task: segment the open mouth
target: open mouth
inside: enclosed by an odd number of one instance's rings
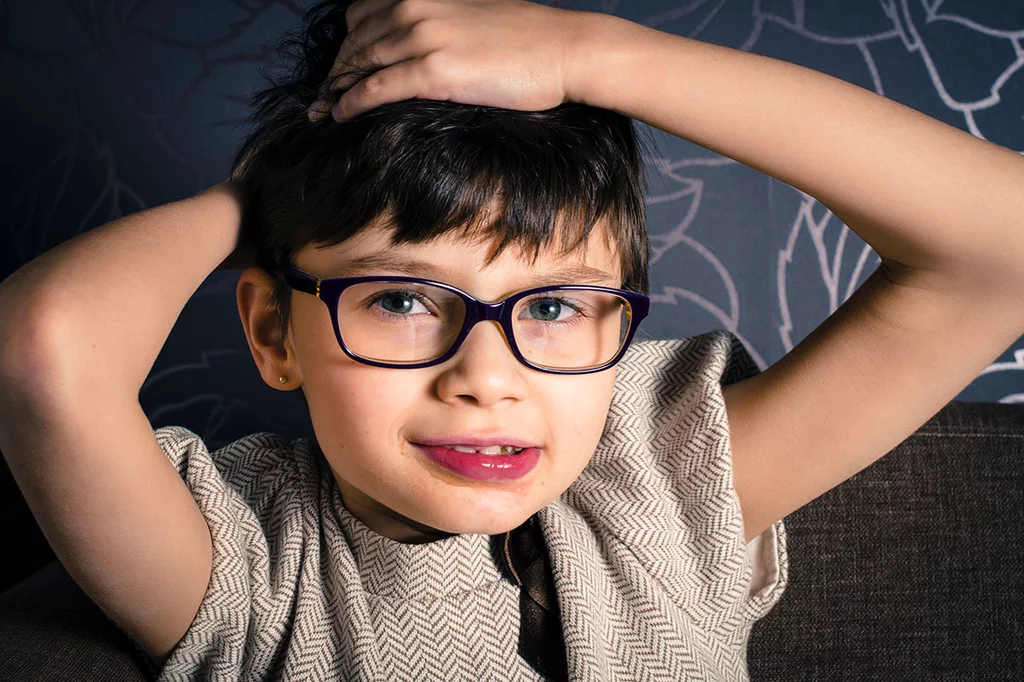
[[[484,455],[507,455],[520,454],[524,449],[511,446],[491,446],[478,448],[453,444],[441,446],[455,451],[468,453],[472,453]]]

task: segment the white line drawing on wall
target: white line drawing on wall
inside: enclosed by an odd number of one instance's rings
[[[962,117],[964,129],[981,139],[988,139],[979,124],[978,113],[1006,104],[1000,94],[1024,66],[1024,3],[1010,2],[995,7],[1004,29],[944,9],[942,0],[879,0],[863,10],[879,12],[878,30],[853,36],[832,36],[808,28],[808,12],[824,12],[822,4],[792,0],[784,12],[776,2],[771,11],[763,8],[769,3],[754,0],[748,32],[730,41],[730,46],[747,51],[755,50],[768,21],[809,42],[822,45],[855,47],[860,54],[873,91],[885,97],[884,74],[872,50],[898,39],[907,53],[917,56],[939,103]],[[786,353],[803,338],[794,325],[794,313],[801,304],[807,306],[806,297],[793,297],[789,286],[796,272],[807,275],[803,268],[814,267],[828,300],[828,315],[834,312],[881,262],[877,254],[852,231],[826,209],[823,218],[814,218],[823,206],[812,196],[802,192],[803,197],[789,225],[784,247],[778,253],[774,286],[781,322],[776,329]],[[689,166],[719,166],[735,162],[725,157],[680,159],[652,159],[651,164],[660,174],[679,183],[682,189],[649,198],[649,206],[691,197],[678,222],[666,232],[651,235],[653,265],[675,246],[685,246],[705,260],[718,275],[727,293],[728,306],[714,304],[707,293],[719,284],[715,282],[695,289],[667,284],[652,293],[652,303],[678,305],[685,300],[712,314],[722,327],[739,335],[743,309],[737,285],[729,269],[736,265],[717,256],[714,250],[686,233],[699,215],[702,194],[708,189],[703,178],[681,176],[679,169]],[[935,56],[934,24],[952,24],[995,41],[1007,41],[1006,62],[988,57],[970,74],[981,78],[988,93],[982,97],[958,97],[953,94],[947,64]],[[698,39],[720,14],[727,2],[700,1],[681,3],[640,19],[643,24]],[[794,264],[794,253],[804,237],[809,237],[817,255],[816,266]],[[1023,349],[1016,349],[1013,361],[993,363],[978,376],[1008,371],[1022,371]],[[841,272],[845,251],[860,248],[851,272]],[[825,236],[831,223],[838,223],[839,234],[830,250]],[[1022,402],[1024,393],[1004,395],[999,402]],[[761,355],[743,338],[761,368],[768,366]],[[747,296],[746,305],[764,305],[764,301]],[[970,61],[972,53],[966,51],[960,59]],[[965,12],[977,6],[964,5]],[[973,43],[965,48],[977,49]]]

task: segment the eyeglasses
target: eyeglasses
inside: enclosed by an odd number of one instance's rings
[[[626,351],[641,321],[648,315],[650,298],[643,294],[607,287],[579,285],[561,285],[528,289],[488,304],[453,286],[432,280],[405,276],[376,276],[321,279],[296,268],[278,265],[267,268],[295,290],[317,296],[328,307],[340,347],[352,360],[378,367],[414,369],[441,364],[454,355],[477,322],[498,321],[511,352],[523,364],[538,371],[559,374],[579,374],[603,371],[617,363]]]

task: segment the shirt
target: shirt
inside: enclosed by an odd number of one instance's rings
[[[269,432],[250,434],[210,454],[199,435],[179,425],[154,430],[158,443],[189,488],[209,526],[213,542],[212,572],[207,591],[192,624],[159,672],[159,680],[540,680],[516,652],[519,629],[519,589],[498,568],[494,537],[467,533],[424,544],[404,544],[376,534],[345,510],[336,482],[314,438],[288,440]],[[752,625],[780,600],[788,579],[785,528],[781,519],[747,544],[733,479],[728,422],[721,387],[760,371],[734,334],[719,330],[683,339],[634,341],[619,364],[604,432],[589,464],[563,494],[538,512],[554,579],[571,680],[747,680],[746,651]]]

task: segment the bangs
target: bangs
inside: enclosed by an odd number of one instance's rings
[[[584,246],[598,221],[607,225],[607,239],[625,259],[622,265],[624,288],[646,293],[647,240],[643,199],[645,185],[631,119],[603,110],[568,102],[545,112],[524,112],[425,100],[409,100],[383,105],[349,122],[336,123],[330,118],[310,125],[303,110],[294,112],[306,125],[282,127],[280,138],[262,148],[246,165],[250,213],[260,215],[262,235],[270,258],[291,264],[301,246],[332,247],[372,226],[391,228],[394,245],[422,243],[452,233],[475,241],[498,241],[490,261],[512,244],[535,260],[541,249],[567,254]]]
[[[298,252],[308,245],[328,249],[370,228],[389,228],[393,245],[422,243],[444,236],[496,244],[488,264],[513,245],[531,262],[543,251],[565,256],[585,246],[599,222],[607,245],[618,254],[624,289],[647,294],[650,247],[646,227],[643,152],[655,147],[649,129],[616,112],[569,101],[546,111],[523,111],[424,99],[410,99],[384,104],[340,124],[328,116],[310,123],[308,108],[319,99],[334,104],[346,90],[330,88],[326,80],[347,30],[344,15],[348,3],[322,2],[309,9],[299,32],[285,35],[275,51],[284,58],[284,76],[254,95],[249,122],[252,128],[235,154],[233,173],[243,201],[242,237],[252,245],[258,266],[293,265]],[[273,297],[287,324],[287,286],[279,281]]]

